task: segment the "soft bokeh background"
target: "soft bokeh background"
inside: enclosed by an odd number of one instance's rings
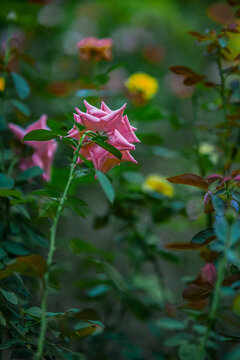
[[[24,114],[10,106],[6,106],[7,118],[12,118],[24,127],[45,112],[52,119],[65,120],[65,114],[72,116],[75,106],[84,109],[83,102],[84,98],[98,107],[102,98],[113,110],[127,102],[126,112],[132,125],[138,128],[137,134],[143,143],[136,145],[135,157],[139,165],[124,164],[110,172],[119,202],[110,207],[100,187],[92,177],[84,177],[77,180],[77,194],[88,203],[86,220],[67,210],[61,221],[58,240],[61,248],[57,252],[50,310],[59,309],[93,307],[99,312],[101,320],[106,326],[104,332],[74,345],[87,353],[89,359],[164,359],[161,348],[163,341],[161,330],[156,328],[149,313],[158,318],[159,309],[154,304],[161,302],[161,294],[158,288],[157,272],[160,267],[169,296],[174,304],[182,304],[183,277],[195,277],[203,263],[197,252],[192,251],[182,254],[174,252],[172,261],[159,255],[153,263],[147,254],[142,255],[142,249],[136,237],[131,241],[132,232],[138,233],[148,246],[152,244],[165,251],[164,244],[175,241],[188,241],[207,221],[201,213],[202,196],[201,191],[176,185],[174,198],[169,199],[153,196],[143,202],[141,196],[142,183],[147,176],[153,173],[166,177],[182,173],[193,172],[204,175],[213,172],[220,155],[217,149],[212,150],[204,146],[212,142],[211,134],[199,128],[197,141],[193,121],[192,96],[193,88],[184,86],[181,78],[170,71],[168,66],[185,65],[216,80],[216,65],[203,54],[203,48],[194,45],[194,38],[187,32],[209,29],[219,29],[228,15],[225,7],[222,13],[220,8],[211,6],[217,1],[203,0],[131,0],[67,1],[7,0],[0,3],[0,42],[3,49],[9,27],[13,33],[15,45],[21,52],[27,54],[27,63],[20,60],[13,61],[11,67],[25,76],[33,92],[24,104],[28,107]],[[110,37],[114,41],[112,61],[98,64],[80,62],[75,43],[87,36]],[[127,78],[136,71],[144,72],[156,78],[160,87],[155,97],[145,105],[135,105],[128,96],[124,84]],[[127,281],[131,283],[133,294],[128,297],[111,288],[105,275],[99,273],[89,259],[94,252],[112,262]],[[63,144],[58,149],[53,171],[52,185],[60,189],[66,178],[66,166],[72,150]],[[200,109],[197,121],[202,124],[216,121],[220,113],[209,113],[214,95],[210,92],[204,100],[204,94],[199,97],[207,104]],[[73,255],[68,239],[79,238],[102,250],[83,249],[77,257]],[[109,74],[109,80],[104,84],[100,76],[98,90],[88,79],[89,74],[104,74],[113,65],[120,65]],[[204,170],[199,165],[196,149],[199,144],[203,146],[202,162]],[[125,206],[122,200],[126,195]],[[135,219],[129,224],[131,216]],[[47,229],[47,222],[42,225]]]

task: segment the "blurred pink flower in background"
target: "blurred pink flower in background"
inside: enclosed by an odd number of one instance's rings
[[[26,141],[23,143],[33,148],[33,154],[25,157],[20,160],[20,169],[24,171],[30,167],[37,166],[44,170],[42,177],[45,181],[50,181],[51,175],[51,167],[53,160],[54,154],[57,148],[57,143],[53,140],[48,141]],[[21,143],[25,135],[31,131],[39,129],[48,129],[46,122],[47,120],[47,115],[42,115],[39,120],[38,120],[29,126],[25,129],[15,124],[11,123],[9,124],[9,128],[18,140],[19,140]]]
[[[90,60],[99,61],[103,60],[110,61],[112,58],[112,50],[113,40],[110,38],[99,39],[95,37],[86,37],[77,43],[76,46],[79,51],[80,58],[83,60]]]
[[[136,129],[130,125],[127,115],[123,116],[123,114],[126,104],[119,109],[114,111],[112,111],[103,101],[99,110],[97,107],[90,105],[86,100],[84,103],[88,111],[85,113],[76,108],[77,114],[74,114],[74,120],[85,127],[87,129],[80,132],[76,125],[69,131],[69,136],[78,140],[83,135],[86,130],[90,130],[108,137],[107,142],[108,143],[118,149],[122,154],[122,160],[119,159],[112,154],[95,143],[91,139],[86,136],[83,143],[80,153],[88,160],[92,161],[95,168],[105,173],[122,162],[129,161],[137,163],[135,159],[130,155],[130,150],[135,150],[134,142],[140,142],[134,133]],[[77,163],[81,163],[84,161],[79,158]]]

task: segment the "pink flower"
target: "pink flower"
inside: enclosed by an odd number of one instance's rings
[[[111,38],[98,39],[95,37],[88,37],[83,39],[76,44],[77,49],[79,50],[80,56],[83,60],[93,60],[97,61],[104,60],[110,61],[112,58],[112,46],[113,42]]]
[[[23,143],[33,148],[33,154],[24,158],[20,160],[20,169],[24,171],[30,167],[37,166],[44,170],[42,177],[45,181],[50,181],[50,177],[51,167],[55,151],[57,147],[57,143],[53,140],[48,141],[27,141]],[[47,120],[47,115],[42,115],[39,120],[35,122],[29,126],[25,129],[15,124],[11,123],[9,124],[9,128],[13,133],[18,140],[22,142],[23,138],[28,132],[39,129],[48,129],[46,122]]]
[[[85,137],[80,153],[88,160],[92,161],[95,168],[105,173],[111,169],[116,165],[118,165],[122,162],[129,161],[137,163],[135,159],[131,156],[130,151],[136,149],[132,142],[140,142],[134,133],[136,129],[130,125],[127,115],[123,116],[123,114],[126,104],[119,109],[114,111],[110,110],[106,104],[102,101],[101,110],[91,105],[86,100],[84,103],[88,111],[85,113],[76,108],[77,114],[74,114],[74,120],[86,128],[81,133],[75,125],[69,132],[69,136],[78,140],[86,130],[90,130],[108,136],[107,142],[119,150],[122,154],[122,159],[120,160],[109,152],[93,142],[90,138]],[[79,158],[78,163],[84,162]]]

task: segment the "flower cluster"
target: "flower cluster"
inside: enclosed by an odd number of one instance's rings
[[[84,140],[83,145],[80,151],[81,155],[87,159],[93,162],[95,168],[100,170],[105,173],[115,166],[120,164],[122,162],[127,161],[136,162],[136,160],[131,156],[130,151],[135,149],[134,142],[140,142],[134,133],[136,129],[130,125],[127,115],[123,116],[123,114],[126,104],[121,107],[120,109],[113,111],[102,101],[101,110],[91,105],[87,101],[83,101],[88,112],[85,113],[76,108],[77,114],[74,114],[74,120],[78,123],[84,126],[87,130],[80,131],[76,125],[69,131],[69,137],[79,140],[82,135],[88,130],[103,134],[107,137],[107,143],[118,149],[121,152],[122,156],[121,160],[116,157],[112,154],[92,141],[86,136]],[[79,156],[78,163],[82,163],[83,161]]]
[[[33,155],[24,157],[20,161],[20,169],[24,171],[30,167],[37,166],[44,170],[44,172],[42,176],[45,181],[50,181],[51,167],[54,155],[57,148],[57,143],[53,140],[48,141],[26,141],[23,143],[33,148]],[[42,115],[39,120],[35,122],[29,126],[25,129],[15,124],[11,123],[9,124],[9,128],[13,133],[18,140],[22,141],[25,135],[31,131],[39,129],[48,129],[47,124],[46,126],[47,117],[46,115]]]
[[[90,60],[99,61],[103,60],[110,61],[112,58],[112,48],[113,42],[111,38],[98,39],[94,37],[87,37],[78,42],[76,46],[79,51],[80,58],[83,60]]]

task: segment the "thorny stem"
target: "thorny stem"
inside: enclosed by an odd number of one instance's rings
[[[74,153],[73,159],[70,166],[70,171],[67,183],[65,189],[58,206],[57,210],[56,215],[53,221],[50,232],[50,243],[48,255],[47,260],[47,269],[44,275],[43,282],[43,295],[41,305],[41,311],[42,309],[41,318],[40,332],[39,334],[37,351],[35,356],[35,360],[40,360],[42,357],[44,345],[45,336],[47,325],[47,320],[46,316],[48,295],[49,291],[49,286],[48,282],[49,282],[50,269],[52,262],[54,253],[56,248],[55,243],[56,245],[56,232],[58,224],[59,219],[64,207],[65,202],[67,198],[68,194],[74,175],[74,171],[76,163],[78,158],[78,154],[84,139],[84,135],[80,140],[76,149]]]

